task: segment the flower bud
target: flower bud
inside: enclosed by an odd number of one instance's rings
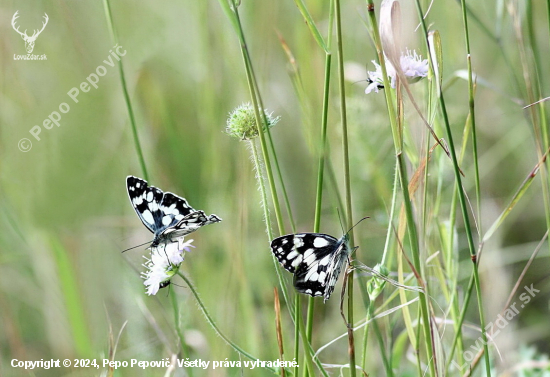
[[[383,289],[387,281],[377,276],[373,276],[367,284],[367,290],[370,300],[373,301],[379,296]],[[389,272],[386,267],[378,263],[373,270],[386,278],[388,276]]]
[[[258,128],[256,124],[256,119],[253,106],[249,103],[244,103],[230,113],[227,122],[226,133],[242,140],[250,140],[258,136]],[[273,117],[271,113],[264,110],[267,123],[267,125],[262,125],[264,133],[267,129],[272,127],[279,121],[280,117]]]

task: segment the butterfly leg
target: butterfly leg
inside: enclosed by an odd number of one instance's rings
[[[343,284],[340,298],[340,313],[343,320],[346,325],[348,332],[353,330],[353,324],[348,321],[344,313],[344,307],[343,309],[344,301],[344,297],[346,292],[349,273],[350,273],[352,268],[351,265],[351,261],[348,255],[348,265],[345,271],[344,272]]]
[[[167,262],[168,265],[171,265],[171,263],[166,251],[165,247],[163,247],[162,250],[164,252]],[[150,249],[152,253],[154,252],[159,253],[159,247],[160,245],[156,246],[158,247],[154,247],[150,248]]]

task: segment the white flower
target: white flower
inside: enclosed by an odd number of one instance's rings
[[[146,262],[144,266],[149,269],[146,272],[142,273],[142,277],[145,279],[144,284],[146,287],[146,293],[149,295],[155,295],[161,287],[165,285],[163,284],[169,282],[173,274],[171,275],[168,274],[168,268],[158,265],[154,265],[149,259],[147,264]]]
[[[401,68],[410,83],[419,81],[421,78],[426,77],[429,69],[427,59],[422,60],[421,56],[417,54],[415,50],[412,51],[413,55],[411,55],[411,51],[407,50],[407,55],[401,55],[400,60]]]
[[[368,76],[367,80],[369,84],[365,90],[365,93],[368,94],[374,90],[377,94],[379,90],[384,88],[384,82],[381,67],[379,64],[374,61],[371,62],[376,66],[376,71],[368,71]],[[386,58],[386,68],[388,76],[392,83],[392,87],[394,87],[394,80],[396,75],[395,70],[391,63]]]
[[[147,262],[142,265],[148,269],[141,276],[145,279],[144,283],[148,295],[155,295],[159,289],[168,285],[171,279],[177,272],[181,264],[184,260],[184,256],[183,251],[191,252],[193,239],[184,242],[184,237],[180,237],[176,241],[163,243],[151,248],[151,254],[150,259],[145,258]]]
[[[427,59],[422,60],[421,56],[414,51],[407,50],[407,53],[401,55],[400,60],[401,69],[407,78],[409,83],[414,83],[427,76],[428,70],[428,63]],[[366,95],[367,94],[373,91],[378,92],[379,90],[384,88],[384,82],[382,72],[380,65],[373,61],[372,61],[376,68],[376,71],[368,71],[368,76],[367,80],[369,84],[365,90]],[[389,60],[385,57],[386,68],[391,87],[395,89],[395,83],[397,74],[395,69]]]

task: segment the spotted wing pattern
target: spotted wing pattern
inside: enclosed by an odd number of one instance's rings
[[[160,233],[160,237],[165,238],[175,239],[182,236],[189,234],[199,229],[200,227],[222,221],[218,216],[213,214],[208,217],[202,210],[198,210],[200,211],[193,212],[184,217],[179,221],[172,226],[169,227]]]
[[[186,200],[172,193],[163,191],[153,186],[149,186],[147,181],[134,176],[128,176],[126,181],[129,198],[134,209],[142,222],[154,235],[153,246],[157,245],[161,242],[175,239],[190,233],[205,225],[221,221],[219,217],[215,215],[206,216],[203,211],[198,211],[191,207]]]
[[[300,233],[279,237],[273,240],[271,244],[272,251],[284,268],[294,274],[294,285],[298,292],[314,296],[323,296],[326,302],[332,293],[342,268],[350,253],[347,236],[337,239],[327,234],[313,233]]]

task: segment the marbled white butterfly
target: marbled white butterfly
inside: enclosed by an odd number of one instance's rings
[[[297,291],[312,296],[324,296],[324,301],[328,300],[334,289],[342,268],[352,251],[349,245],[349,237],[346,233],[340,240],[327,234],[313,233],[299,233],[282,236],[274,239],[271,243],[272,251],[284,268],[294,274],[294,285]]]
[[[221,218],[213,214],[208,216],[202,211],[193,209],[185,199],[169,192],[164,192],[156,187],[148,185],[147,181],[133,176],[128,176],[126,180],[127,184],[127,191],[132,205],[141,221],[150,231],[154,233],[154,238],[150,246],[154,248],[158,247],[161,243],[167,244],[195,231],[203,226],[221,221]]]

